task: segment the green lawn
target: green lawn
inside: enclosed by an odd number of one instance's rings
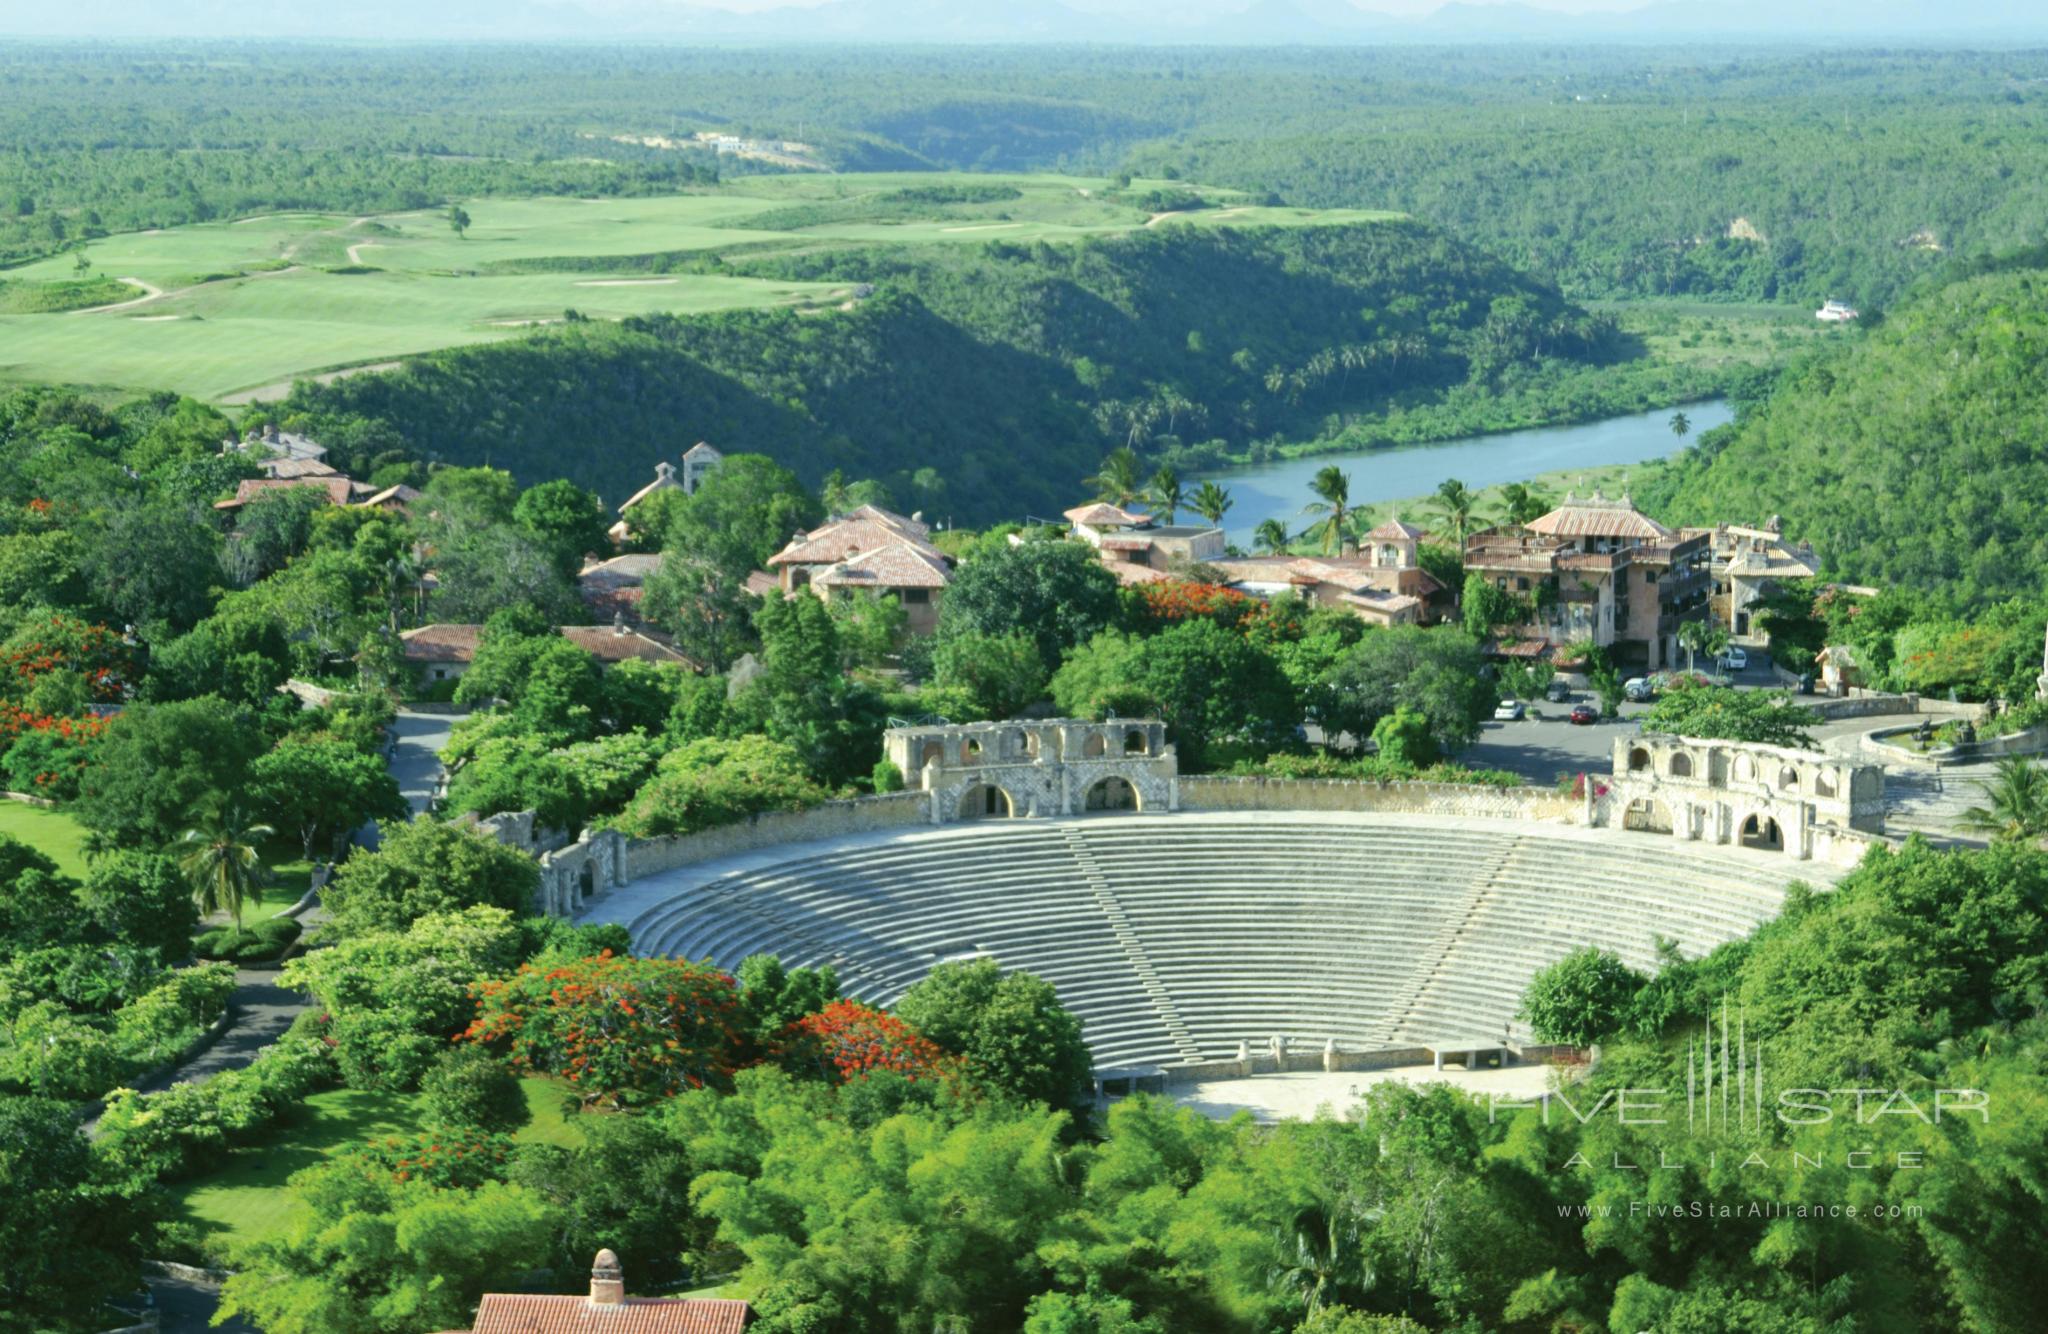
[[[423,1128],[420,1096],[333,1089],[308,1097],[296,1117],[280,1128],[270,1143],[239,1150],[219,1171],[173,1187],[175,1216],[200,1226],[213,1240],[232,1246],[274,1233],[288,1221],[294,1203],[286,1183],[291,1174],[371,1138],[414,1133]],[[580,1141],[580,1132],[564,1112],[566,1086],[547,1079],[522,1080],[531,1119],[514,1137],[521,1142],[572,1146]]]
[[[0,379],[171,389],[223,402],[281,395],[293,376],[387,363],[433,348],[516,337],[572,308],[593,319],[777,305],[834,306],[852,295],[845,286],[705,274],[661,275],[599,265],[574,272],[506,272],[521,261],[743,248],[803,250],[862,243],[975,243],[992,240],[1066,240],[1153,225],[1309,225],[1373,221],[1399,215],[1358,210],[1318,211],[1254,206],[1239,192],[1203,189],[1218,207],[1154,218],[1103,196],[1112,183],[1095,177],[910,174],[762,176],[691,194],[646,199],[506,199],[470,201],[471,228],[458,237],[437,210],[358,218],[329,214],[287,214],[114,236],[92,242],[84,251],[97,277],[133,280],[134,303],[59,314],[0,315]],[[919,207],[926,217],[861,216],[894,191],[953,183],[1014,188],[1019,198]],[[12,284],[57,283],[76,278],[69,252],[10,272]],[[748,217],[774,213],[786,220],[817,221],[788,230],[749,227]]]
[[[82,849],[86,831],[75,819],[59,811],[15,801],[0,801],[0,833],[11,836],[51,857],[62,872],[72,877],[82,879],[87,871]]]

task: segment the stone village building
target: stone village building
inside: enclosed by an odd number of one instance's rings
[[[1651,672],[1683,658],[1675,639],[1685,621],[1705,618],[1710,588],[1710,530],[1676,531],[1639,512],[1627,496],[1611,500],[1597,492],[1583,501],[1569,494],[1559,507],[1523,526],[1502,526],[1471,534],[1465,543],[1464,568],[1493,581],[1497,587],[1530,600],[1535,614],[1529,622],[1502,630],[1502,637],[1556,647],[1579,641],[1615,648],[1622,659]]]
[[[908,789],[929,794],[928,818],[933,825],[968,819],[1066,816],[1091,811],[1167,812],[1179,809],[1177,759],[1163,722],[1150,719],[1106,720],[1052,719],[894,727],[884,734],[884,755],[903,773]]]
[[[678,489],[691,496],[722,462],[725,456],[707,443],[700,441],[681,456],[682,470],[665,460],[657,461],[654,480],[626,499],[618,508],[620,519],[607,531],[615,545],[625,545],[631,536],[630,511],[652,495],[665,490]]]
[[[863,505],[808,532],[799,532],[769,560],[770,574],[750,580],[749,589],[760,593],[779,588],[787,596],[805,588],[823,599],[894,595],[906,616],[908,634],[929,635],[936,630],[940,606],[951,581],[952,559],[929,541],[930,527],[918,516],[905,517],[873,505]]]

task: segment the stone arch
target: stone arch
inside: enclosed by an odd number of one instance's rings
[[[1630,801],[1623,812],[1623,829],[1633,831],[1662,834],[1671,834],[1675,828],[1671,808],[1661,801],[1650,797],[1641,797]]]
[[[590,900],[597,889],[596,878],[596,870],[593,860],[586,857],[579,868],[577,887],[577,901],[579,905]]]
[[[1815,778],[1815,792],[1817,796],[1824,798],[1831,798],[1837,796],[1837,788],[1832,776],[1827,770],[1823,769],[1817,772]]]
[[[1107,751],[1107,744],[1106,739],[1100,731],[1090,732],[1083,744],[1082,751],[1082,758],[1101,758],[1105,756]]]
[[[1777,784],[1780,791],[1798,792],[1801,787],[1801,780],[1797,768],[1789,764],[1781,767]]]
[[[977,783],[970,786],[962,793],[957,812],[960,819],[965,820],[989,818],[1013,818],[1016,814],[1015,803],[1010,794],[997,784]]]
[[[1692,757],[1686,752],[1676,752],[1671,756],[1667,767],[1669,776],[1675,778],[1689,778],[1693,776],[1693,766]]]
[[[1025,754],[1024,735],[1020,730],[1012,728],[1004,731],[1001,735],[998,750],[998,757],[1006,760],[1017,758]]]
[[[944,764],[944,749],[942,743],[934,740],[925,742],[922,747],[920,752],[919,769],[934,763]]]
[[[976,737],[968,737],[963,741],[962,754],[962,763],[967,764],[977,764],[984,758],[984,748],[980,739]]]
[[[1631,749],[1628,759],[1628,767],[1631,772],[1637,772],[1649,770],[1652,762],[1649,751],[1645,747],[1638,746]]]
[[[1098,780],[1087,788],[1083,795],[1082,807],[1084,811],[1137,811],[1142,809],[1142,799],[1136,786],[1124,778],[1110,774]]]
[[[1757,776],[1755,763],[1749,755],[1739,755],[1735,758],[1732,770],[1732,776],[1735,781],[1742,782],[1754,781]]]
[[[1742,847],[1771,851],[1782,851],[1786,849],[1781,828],[1775,819],[1761,812],[1752,812],[1739,824],[1738,841]]]
[[[1145,730],[1133,728],[1126,731],[1123,740],[1123,754],[1128,755],[1143,755],[1149,753],[1149,740]]]

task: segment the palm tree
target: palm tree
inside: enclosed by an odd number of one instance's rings
[[[1727,646],[1729,636],[1724,628],[1702,620],[1691,620],[1682,625],[1677,635],[1678,643],[1687,650],[1688,658],[1688,673],[1693,671],[1696,653],[1703,652],[1717,657]]]
[[[1525,525],[1547,512],[1551,507],[1550,498],[1537,489],[1526,484],[1517,482],[1504,485],[1501,489],[1502,517],[1508,524]]]
[[[1084,480],[1085,484],[1093,488],[1100,500],[1124,507],[1135,501],[1144,489],[1140,477],[1140,463],[1135,451],[1125,445],[1114,450],[1104,458],[1100,472]]]
[[[2048,773],[2024,757],[2012,756],[1998,760],[1994,779],[1977,783],[1988,805],[1966,809],[1958,819],[1959,828],[1984,833],[1999,841],[2030,840],[2048,836]]]
[[[1674,436],[1682,440],[1690,432],[1691,424],[1687,415],[1683,412],[1678,412],[1673,414],[1669,421],[1669,429]]]
[[[1468,531],[1479,517],[1478,496],[1459,479],[1447,479],[1437,487],[1433,509],[1450,526],[1456,547],[1462,552]]]
[[[1228,491],[1213,481],[1204,481],[1197,490],[1189,504],[1190,508],[1212,526],[1220,526],[1224,516],[1234,503]]]
[[[1169,465],[1162,465],[1153,476],[1147,494],[1147,500],[1156,514],[1163,515],[1165,524],[1172,526],[1178,511],[1186,505],[1183,486],[1176,470]]]
[[[1290,538],[1284,525],[1277,518],[1266,518],[1256,527],[1253,537],[1254,547],[1270,555],[1287,555]]]
[[[1312,490],[1320,499],[1305,507],[1302,513],[1322,516],[1320,520],[1309,528],[1304,536],[1315,536],[1329,555],[1339,554],[1346,536],[1350,511],[1348,500],[1349,476],[1334,465],[1327,465],[1317,472],[1310,485]]]
[[[1376,1276],[1360,1245],[1360,1228],[1337,1209],[1311,1205],[1276,1230],[1275,1247],[1279,1257],[1268,1273],[1269,1287],[1299,1301],[1310,1318],[1327,1304],[1339,1304],[1374,1287]]]
[[[232,916],[238,933],[241,929],[244,904],[261,900],[262,865],[255,842],[276,833],[271,826],[260,824],[242,826],[235,815],[217,816],[206,829],[186,830],[179,841],[189,849],[179,864],[192,887],[196,905],[202,915],[224,910]]]

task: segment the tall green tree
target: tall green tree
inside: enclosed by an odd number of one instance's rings
[[[1267,555],[1286,555],[1291,539],[1284,524],[1278,518],[1267,518],[1259,523],[1254,532],[1254,547]]]
[[[244,822],[233,812],[221,812],[203,827],[186,830],[179,840],[185,851],[179,865],[191,883],[195,904],[202,915],[226,910],[240,932],[246,903],[260,902],[265,873],[257,844],[276,831],[268,825]]]
[[[1105,456],[1098,472],[1084,480],[1100,500],[1122,507],[1132,505],[1144,492],[1141,464],[1135,451],[1124,445]]]
[[[981,552],[957,569],[940,611],[939,635],[942,640],[963,633],[1001,635],[1020,630],[1033,638],[1043,663],[1054,667],[1071,646],[1084,641],[1117,618],[1117,582],[1085,544],[1061,541],[1027,541],[1013,546],[1005,544]]]
[[[1984,799],[1983,804],[1969,807],[1958,817],[1958,827],[2006,841],[2024,841],[2048,838],[2048,772],[2032,759],[2022,756],[2009,756],[1998,760],[1994,778],[1976,783]]]
[[[1303,514],[1322,516],[1302,535],[1318,542],[1326,554],[1338,555],[1350,534],[1349,475],[1333,464],[1321,468],[1311,481],[1310,486],[1318,500],[1305,507]]]
[[[1153,475],[1146,492],[1146,500],[1154,512],[1170,526],[1174,523],[1179,511],[1187,505],[1184,488],[1178,471],[1169,465],[1162,465]]]
[[[1479,517],[1479,497],[1457,479],[1448,479],[1438,485],[1432,504],[1433,510],[1447,525],[1458,549],[1462,552],[1467,535]]]
[[[1213,526],[1220,526],[1226,513],[1232,508],[1234,501],[1227,489],[1210,480],[1202,483],[1189,503],[1189,508]]]

